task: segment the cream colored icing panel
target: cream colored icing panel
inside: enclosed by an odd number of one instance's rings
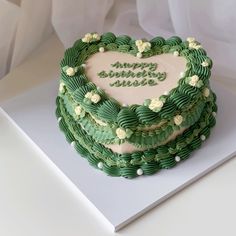
[[[148,148],[139,148],[135,146],[132,144],[126,142],[120,145],[118,144],[102,144],[106,147],[109,148],[114,152],[122,154],[125,153],[131,153],[137,151],[143,151],[147,149]],[[167,143],[172,140],[173,140],[179,135],[183,133],[186,129],[187,128],[181,128],[181,129],[174,132],[169,136],[167,140],[161,144],[163,145]],[[154,148],[158,146],[155,146],[151,148]]]
[[[153,56],[149,58],[138,58],[126,53],[116,52],[112,51],[108,51],[103,53],[100,52],[93,55],[86,61],[86,74],[90,81],[94,82],[97,86],[105,90],[107,94],[114,98],[122,104],[128,104],[126,105],[137,104],[142,104],[145,99],[158,97],[166,92],[169,92],[172,88],[176,87],[179,79],[180,72],[185,71],[186,63],[186,59],[183,57],[177,57],[171,54],[164,54]],[[157,63],[158,66],[155,72],[166,72],[168,77],[163,81],[159,81],[158,85],[152,86],[147,85],[142,87],[112,87],[108,84],[113,82],[118,79],[123,80],[129,80],[133,81],[136,79],[141,81],[143,78],[99,78],[98,73],[104,70],[107,71],[111,70],[115,71],[128,70],[130,69],[116,69],[110,65],[118,61],[121,63],[138,63],[142,62],[149,63]],[[139,69],[135,69],[134,72],[138,72],[142,70]]]

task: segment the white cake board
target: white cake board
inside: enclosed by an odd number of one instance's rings
[[[135,219],[207,173],[232,157],[236,154],[236,102],[236,97],[227,90],[214,82],[212,86],[217,93],[219,110],[217,117],[217,124],[213,130],[209,139],[202,145],[201,149],[194,152],[190,158],[182,162],[172,169],[167,170],[163,170],[152,176],[144,176],[130,180],[119,177],[110,177],[90,166],[87,161],[79,156],[67,142],[63,133],[59,130],[55,115],[55,100],[58,88],[58,80],[53,80],[31,90],[7,101],[2,104],[3,108],[14,121],[30,139],[41,148],[46,155],[75,185],[83,194],[97,209],[111,225],[114,231],[117,231]]]

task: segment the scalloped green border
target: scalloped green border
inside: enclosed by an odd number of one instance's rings
[[[178,36],[174,36],[166,40],[160,37],[150,40],[151,48],[148,52],[143,53],[143,58],[164,53],[171,53],[178,51],[180,55],[186,58],[187,62],[185,76],[179,80],[179,85],[171,90],[169,94],[160,96],[166,100],[162,108],[158,113],[154,112],[144,105],[137,105],[129,106],[128,108],[133,119],[132,127],[125,123],[125,118],[123,124],[121,125],[132,130],[133,126],[138,122],[139,125],[145,124],[150,125],[154,124],[159,120],[173,117],[173,110],[176,115],[181,112],[182,108],[187,106],[194,102],[197,96],[203,97],[202,94],[203,87],[209,87],[210,70],[212,66],[212,60],[206,56],[206,52],[201,48],[197,50],[188,48],[188,42],[183,42]],[[98,90],[95,84],[94,84],[86,77],[84,68],[81,66],[86,62],[87,58],[95,53],[99,52],[99,48],[102,47],[107,51],[116,51],[128,53],[134,55],[138,52],[135,44],[135,40],[130,38],[129,36],[120,36],[116,37],[113,33],[108,32],[102,35],[100,40],[89,43],[84,43],[81,39],[77,40],[73,47],[66,50],[65,55],[61,62],[61,68],[66,66],[79,68],[78,69],[74,76],[69,76],[61,69],[61,80],[65,85],[66,88],[76,102],[84,108],[88,112],[94,116],[108,123],[122,123],[117,120],[118,113],[127,108],[122,107],[118,102],[109,96],[101,89]],[[88,92],[94,90],[103,98],[96,104],[91,104],[87,105],[84,101],[84,95]],[[202,89],[188,85],[185,81],[186,77],[192,76],[197,75],[203,83]],[[209,65],[208,67],[201,66],[202,61],[207,61]],[[105,114],[114,114],[109,116]],[[110,107],[106,104],[111,104]],[[135,117],[132,115],[135,113]]]
[[[212,66],[212,60],[206,56],[206,52],[202,49],[190,49],[187,41],[183,42],[179,37],[174,36],[166,40],[161,37],[156,37],[150,40],[151,46],[150,50],[143,53],[143,58],[164,53],[171,53],[178,52],[179,56],[185,57],[187,61],[185,75],[180,79],[177,87],[172,89],[168,95],[161,95],[160,98],[166,100],[159,112],[152,111],[145,105],[131,105],[127,107],[122,107],[119,102],[112,98],[90,81],[86,76],[84,67],[82,66],[91,55],[98,52],[101,47],[108,51],[116,51],[136,55],[138,51],[135,41],[128,36],[115,36],[113,33],[109,32],[102,35],[100,40],[89,43],[85,43],[80,39],[76,41],[72,48],[67,49],[61,63],[61,80],[65,85],[64,92],[58,95],[63,97],[63,93],[69,93],[76,105],[80,105],[85,111],[94,117],[105,122],[114,127],[120,127],[133,132],[140,126],[149,126],[164,120],[169,121],[173,123],[173,117],[182,113],[198,100],[201,99],[206,102],[208,99],[203,96],[203,89],[209,86],[210,70]],[[90,91],[94,91],[102,98],[97,104],[87,103],[88,100],[84,98],[85,94]],[[201,88],[191,86],[186,82],[186,78],[193,76],[196,74],[203,83]],[[132,136],[119,140],[115,138],[113,143],[123,143],[125,140],[132,143],[136,143]],[[69,67],[76,68],[75,74],[69,77],[65,72],[64,67]],[[200,66],[203,61],[207,61],[208,67]],[[143,147],[146,145],[140,144],[138,145]],[[177,129],[181,127],[171,127]]]
[[[92,137],[88,135],[66,110],[63,100],[58,96],[56,115],[58,118],[60,128],[65,134],[67,141],[72,144],[79,153],[88,160],[89,163],[96,168],[100,169],[109,175],[114,176],[122,176],[128,178],[133,178],[138,176],[138,170],[141,169],[144,175],[150,175],[155,173],[161,169],[168,169],[174,167],[178,162],[186,159],[190,156],[191,152],[200,147],[202,142],[201,136],[203,135],[205,139],[209,137],[211,128],[215,125],[215,118],[213,114],[216,110],[215,101],[208,102],[206,108],[203,112],[199,120],[181,135],[174,140],[165,145],[143,151],[138,151],[131,153],[121,154],[115,153],[111,150],[98,143],[96,143]],[[175,160],[177,155],[180,160]]]
[[[158,145],[160,143],[164,142],[168,136],[172,134],[176,130],[182,128],[188,128],[196,122],[200,116],[205,106],[205,101],[199,100],[195,105],[188,110],[181,114],[184,118],[184,123],[180,126],[176,126],[172,119],[170,122],[166,122],[158,128],[151,130],[142,131],[136,129],[130,138],[126,139],[126,141],[138,147],[147,148],[151,148]],[[126,142],[123,140],[119,140],[115,133],[115,129],[119,127],[113,125],[101,126],[96,123],[89,113],[85,113],[85,117],[74,116],[73,101],[69,94],[66,93],[62,96],[61,96],[70,115],[73,116],[76,121],[82,125],[84,130],[95,139],[95,141],[100,143],[107,144],[115,143],[120,144]],[[213,100],[213,96],[210,96],[208,100],[209,101]],[[152,142],[147,142],[147,139],[152,140]],[[155,142],[155,145],[152,143]]]
[[[185,57],[187,61],[185,74],[179,81],[177,87],[172,89],[168,95],[161,95],[159,98],[165,100],[164,106],[157,112],[150,110],[145,104],[141,105],[131,105],[127,107],[122,107],[119,102],[107,95],[102,89],[98,89],[86,76],[83,65],[86,61],[88,57],[98,52],[100,47],[103,47],[106,51],[110,50],[137,55],[138,50],[135,44],[135,40],[127,36],[117,36],[109,32],[102,35],[100,40],[89,43],[85,43],[80,39],[76,41],[72,48],[67,49],[61,63],[61,75],[60,82],[63,83],[63,92],[59,94],[57,101],[57,109],[56,114],[59,119],[59,124],[69,142],[74,144],[77,151],[86,157],[90,163],[97,167],[101,161],[103,165],[98,167],[108,174],[114,176],[123,176],[128,178],[137,177],[138,167],[146,174],[152,174],[162,168],[172,168],[176,163],[175,159],[176,152],[180,156],[181,160],[187,158],[192,151],[201,145],[201,140],[199,136],[201,133],[208,137],[210,133],[210,128],[214,126],[215,122],[215,117],[211,114],[207,116],[207,112],[214,112],[218,109],[215,103],[216,96],[211,90],[209,84],[209,79],[211,74],[212,60],[208,58],[204,49],[200,48],[196,49],[190,48],[190,43],[186,41],[184,43],[179,37],[174,36],[166,40],[161,37],[156,37],[149,41],[151,44],[151,50],[142,53],[143,58],[164,53],[171,53],[178,52],[179,56]],[[205,114],[207,118],[203,121],[201,119],[180,135],[175,140],[171,141],[164,145],[149,149],[143,152],[135,152],[131,154],[118,154],[113,152],[99,143],[95,142],[93,138],[80,128],[79,123],[65,111],[62,115],[61,111],[65,105],[62,94],[67,92],[71,95],[74,101],[93,117],[100,119],[113,126],[134,130],[138,127],[147,127],[160,121],[173,119],[173,117],[190,107],[195,103],[196,99],[202,100],[206,104],[211,104],[211,108],[204,108],[201,117]],[[88,104],[84,99],[85,94],[91,91],[97,93],[102,99],[95,104],[91,103]],[[197,75],[202,82],[202,86],[198,86],[194,87],[188,84],[189,77]],[[69,77],[65,72],[63,67],[70,67],[75,68],[75,74]],[[209,88],[211,96],[207,99],[204,95],[204,88]],[[196,128],[199,125],[203,129],[197,133]],[[123,118],[117,115],[122,111],[125,115]],[[207,67],[201,65],[202,62],[208,62]],[[59,107],[59,100],[64,102]],[[69,130],[75,128],[74,133]],[[66,109],[72,109],[68,105]],[[139,164],[140,157],[142,161]],[[125,119],[128,115],[129,119]],[[81,137],[77,136],[81,133]],[[205,124],[209,122],[208,126]]]

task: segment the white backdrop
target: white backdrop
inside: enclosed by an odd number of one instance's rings
[[[42,0],[38,1],[34,0],[0,0],[0,77],[1,77],[23,61],[28,55],[55,31],[63,43],[65,47],[69,47],[78,37],[83,36],[86,32],[96,31],[100,33],[107,31],[112,31],[119,34],[128,34],[138,38],[143,37],[150,38],[157,35],[168,37],[172,35],[178,35],[182,37],[193,36],[198,39],[207,50],[215,63],[214,72],[216,74],[234,78],[236,73],[236,13],[235,15],[236,4],[236,0],[209,0],[207,1],[195,0],[130,0]]]

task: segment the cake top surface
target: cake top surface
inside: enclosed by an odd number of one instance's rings
[[[83,38],[76,41],[73,47],[67,49],[61,63],[60,93],[63,94],[65,90],[69,92],[69,98],[75,109],[79,110],[82,114],[87,113],[94,119],[101,123],[109,124],[113,127],[117,126],[125,129],[126,137],[128,137],[129,130],[139,125],[143,126],[156,124],[160,121],[164,119],[173,121],[173,116],[183,120],[184,111],[191,108],[192,104],[196,103],[209,94],[209,80],[211,72],[212,62],[200,44],[193,38],[189,38],[185,41],[176,36],[166,39],[159,37],[155,37],[149,41],[144,39],[133,39],[127,35],[117,36],[110,32],[100,35],[93,33],[86,34]]]
[[[146,99],[150,99],[164,94],[168,94],[171,89],[178,86],[179,77],[181,72],[185,71],[187,60],[183,57],[175,56],[169,53],[167,54],[156,55],[146,58],[139,58],[129,54],[120,52],[111,51],[107,51],[103,53],[97,53],[91,56],[86,62],[85,73],[89,79],[91,81],[115,99],[122,104],[132,105],[133,104],[137,104],[141,105]]]
[[[176,36],[166,39],[157,36],[149,41],[145,39],[133,39],[127,35],[117,36],[109,31],[100,36],[96,33],[88,33],[81,39],[77,40],[73,46],[67,49],[61,63],[61,73],[56,115],[61,129],[66,133],[66,138],[80,153],[85,154],[91,164],[112,175],[131,177],[144,174],[152,174],[161,168],[170,168],[182,159],[186,159],[192,151],[200,146],[202,142],[209,136],[211,127],[215,124],[215,115],[217,110],[215,94],[211,91],[209,80],[211,73],[212,62],[200,44],[193,38],[188,38],[184,41]]]

